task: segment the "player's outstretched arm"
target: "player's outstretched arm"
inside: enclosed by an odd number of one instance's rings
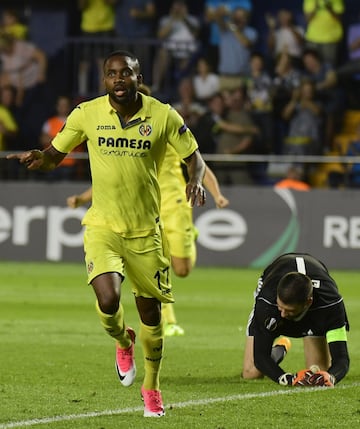
[[[187,201],[189,201],[192,208],[196,202],[198,206],[204,205],[206,200],[206,195],[205,190],[202,185],[203,180],[205,172],[205,163],[199,151],[195,150],[189,157],[183,160],[186,162],[189,178],[188,182],[186,186],[186,195]]]
[[[68,197],[67,200],[67,205],[71,208],[76,208],[86,204],[87,203],[91,201],[92,197],[92,187],[90,187],[87,189],[82,193],[78,195],[73,195]]]
[[[43,150],[38,150],[36,149],[20,153],[21,154],[9,154],[6,159],[18,159],[20,163],[25,165],[27,169],[32,170],[37,170],[46,171],[53,170],[65,157],[67,153],[62,153],[58,151],[51,145],[49,147]]]
[[[213,198],[215,202],[217,208],[224,208],[228,206],[229,205],[229,201],[221,192],[219,184],[217,179],[215,175],[211,169],[206,165],[205,169],[205,173],[203,183],[206,189],[209,191]]]

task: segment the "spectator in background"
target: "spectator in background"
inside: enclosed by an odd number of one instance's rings
[[[200,117],[193,131],[194,134],[199,146],[199,150],[203,153],[212,154],[217,152],[217,142],[221,131],[218,122],[223,121],[226,111],[226,107],[222,93],[216,93],[207,100],[205,113]]]
[[[0,89],[0,151],[14,150],[15,146],[14,143],[18,133],[18,125],[15,118],[12,114],[11,110],[3,103],[4,97],[4,94],[6,98],[5,87]],[[8,178],[7,170],[6,161],[0,158],[0,179],[4,179]]]
[[[210,65],[208,61],[204,57],[200,57],[197,62],[196,67],[196,72],[193,78],[193,83],[195,95],[196,99],[204,104],[211,97],[219,91],[219,76],[211,71]]]
[[[344,95],[342,90],[337,83],[337,76],[335,68],[330,63],[325,63],[317,50],[309,48],[304,50],[303,57],[304,70],[303,74],[313,82],[315,86],[315,96],[322,104],[324,108],[324,131],[321,137],[322,143],[322,149],[324,152],[331,150],[334,136],[340,126],[344,107]]]
[[[357,162],[353,163],[347,163],[343,165],[341,169],[335,170],[330,171],[328,175],[328,183],[331,188],[342,188],[346,187],[353,188],[360,188],[360,163]],[[356,130],[356,135],[348,144],[347,149],[343,155],[351,157],[360,157],[360,123]]]
[[[54,116],[52,116],[45,121],[42,127],[40,138],[40,145],[42,149],[46,149],[57,134],[63,127],[69,114],[74,106],[71,99],[69,96],[61,95],[56,99],[56,111]],[[47,173],[46,178],[52,180],[74,180],[76,176],[76,169],[77,161],[75,158],[67,157],[59,164],[59,168]]]
[[[274,61],[280,54],[285,53],[289,54],[293,59],[297,66],[301,66],[301,59],[304,41],[304,29],[295,23],[292,11],[285,9],[280,9],[277,13],[277,17],[275,18],[270,14],[266,14],[266,20],[269,31],[267,39],[267,44],[273,64]]]
[[[307,191],[311,189],[309,184],[304,181],[304,173],[302,168],[296,165],[291,165],[287,171],[286,177],[276,182],[274,186],[279,189],[281,188],[290,189],[298,191]]]
[[[11,144],[12,140],[15,139],[16,135],[18,131],[18,126],[15,119],[12,114],[10,110],[0,101],[0,151],[8,150],[13,148]]]
[[[360,163],[356,162],[355,163],[351,163],[347,165],[345,182],[348,187],[353,188],[360,188]],[[349,143],[347,151],[345,155],[352,157],[360,157],[360,127],[358,127],[358,134],[357,138]]]
[[[252,8],[252,0],[205,0],[205,21],[208,27],[209,38],[206,48],[205,46],[206,55],[209,60],[210,65],[215,72],[218,72],[219,56],[219,45],[220,41],[219,30],[217,23],[217,17],[220,9],[225,19],[229,20],[232,13],[236,8],[241,8],[251,13]]]
[[[217,8],[217,22],[220,32],[219,57],[219,64],[218,71],[220,78],[220,90],[230,90],[237,88],[243,84],[250,71],[249,63],[252,50],[258,38],[258,34],[255,28],[248,25],[249,15],[248,11],[241,8],[237,8],[233,11],[229,20],[227,18],[227,12],[225,8]]]
[[[20,120],[21,120],[19,107],[17,104],[17,91],[16,89],[13,85],[9,84],[5,84],[7,85],[0,86],[0,102],[11,114],[17,123],[19,124]]]
[[[226,115],[224,118],[227,123],[236,124],[241,127],[244,131],[234,133],[233,130],[226,130],[222,131],[217,142],[217,154],[224,154],[232,155],[245,154],[253,154],[260,153],[261,141],[261,136],[250,111],[249,106],[249,102],[245,87],[241,86],[229,92],[228,97],[228,107]],[[224,171],[217,173],[220,182],[228,184],[253,183],[253,179],[252,175],[256,166],[252,165],[248,170],[247,166],[245,171],[237,166],[230,170],[228,164],[223,165],[219,164],[220,167],[224,168]]]
[[[194,90],[193,83],[191,77],[185,77],[179,82],[177,90],[177,96],[172,104],[173,106],[183,118],[188,127],[192,130],[197,126],[197,123],[201,115],[203,115],[205,111],[205,107],[200,103],[196,100]]]
[[[253,125],[241,125],[236,122],[231,122],[225,119],[227,114],[227,107],[223,96],[221,93],[217,93],[208,99],[206,112],[198,119],[197,124],[193,131],[194,133],[202,153],[216,153],[219,140],[222,132],[226,132],[235,135],[242,136],[247,133],[254,134],[258,134],[258,129]]]
[[[47,58],[43,51],[29,41],[19,40],[8,34],[2,34],[0,37],[0,58],[2,65],[0,76],[0,86],[12,85],[16,90],[16,94],[17,98],[16,103],[19,108],[19,126],[24,144],[33,146],[38,144],[39,133],[48,108],[47,105],[47,97],[45,89],[47,65]]]
[[[272,78],[265,68],[265,63],[264,56],[259,53],[253,53],[250,62],[250,75],[247,81],[247,92],[250,104],[252,115],[258,128],[262,130],[262,138],[267,153],[273,150],[273,127],[272,104],[272,96],[271,92],[272,88]]]
[[[151,69],[153,50],[153,46],[147,43],[149,39],[153,39],[155,29],[156,7],[154,0],[122,0],[116,2],[116,33],[120,38],[125,39],[123,43],[125,48],[135,54],[143,65],[143,73],[150,82],[151,79]]]
[[[247,95],[246,88],[242,86],[232,91],[229,96],[229,103],[227,113],[224,119],[228,122],[237,124],[244,128],[246,131],[240,134],[231,132],[223,132],[219,139],[217,152],[221,154],[230,154],[255,153],[255,141],[259,133],[249,109],[249,101]]]
[[[2,13],[1,24],[0,31],[10,35],[17,39],[24,40],[28,38],[28,27],[22,22],[20,18],[20,14],[17,10],[13,9],[5,9]]]
[[[350,59],[359,59],[360,57],[360,12],[357,18],[357,21],[349,25],[347,33],[347,44],[349,52],[349,55]]]
[[[171,4],[169,14],[160,19],[157,32],[157,36],[159,43],[153,66],[152,81],[152,92],[158,92],[164,89],[164,84],[178,83],[181,78],[189,74],[192,62],[200,48],[198,38],[200,30],[200,22],[198,18],[189,14],[186,2],[182,0],[174,0]],[[164,82],[166,74],[171,74],[168,78],[168,82]]]
[[[339,67],[337,68],[336,72],[339,83],[345,90],[347,97],[347,105],[354,110],[360,109],[360,35],[360,15],[359,13],[357,22],[352,23],[348,28],[347,33],[346,41],[348,56],[347,61]]]
[[[322,108],[319,102],[315,98],[315,90],[314,83],[308,79],[304,79],[301,84],[299,89],[294,89],[292,98],[283,111],[283,118],[289,122],[289,133],[285,140],[283,150],[283,154],[288,155],[315,155],[321,153],[320,135],[320,131]]]
[[[274,71],[274,75],[272,85],[272,98],[274,125],[275,128],[274,133],[274,146],[272,150],[274,153],[278,154],[282,153],[282,143],[288,131],[287,121],[284,121],[282,114],[284,108],[291,99],[293,94],[294,89],[299,88],[302,74],[300,69],[295,66],[293,59],[288,53],[283,52],[277,56]]]
[[[316,49],[320,54],[324,61],[335,67],[339,64],[339,49],[344,36],[342,18],[345,11],[345,5],[343,0],[303,0],[303,11],[307,22],[307,26],[305,34],[306,47]]]
[[[105,53],[112,50],[112,43],[108,40],[115,35],[115,4],[117,0],[78,0],[78,6],[81,12],[81,20],[80,27],[83,40],[79,51],[80,58],[78,76],[78,92],[80,96],[87,96],[93,93],[97,94],[104,91],[102,79],[102,70]],[[96,68],[95,72],[96,78],[95,88],[89,81],[94,60]],[[99,39],[95,42],[94,38]]]

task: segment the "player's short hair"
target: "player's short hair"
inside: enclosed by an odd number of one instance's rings
[[[103,65],[105,68],[107,61],[113,57],[117,56],[128,57],[135,63],[136,63],[137,71],[139,74],[140,72],[140,64],[138,59],[135,54],[125,50],[115,50],[108,54],[106,58],[105,57]]]
[[[305,304],[310,297],[311,297],[313,288],[311,279],[308,276],[298,272],[289,272],[280,279],[277,289],[277,295],[280,300],[285,304]]]

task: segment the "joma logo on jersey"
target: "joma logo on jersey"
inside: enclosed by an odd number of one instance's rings
[[[115,130],[116,128],[116,126],[114,125],[97,125],[97,129],[96,129],[97,131],[102,130]]]
[[[148,136],[152,133],[152,129],[151,125],[147,124],[141,124],[139,128],[139,133],[143,136]]]
[[[149,140],[135,139],[119,138],[107,137],[108,138],[102,137],[98,137],[98,146],[103,146],[116,148],[120,148],[143,149],[147,149],[147,150],[151,149],[151,141]]]

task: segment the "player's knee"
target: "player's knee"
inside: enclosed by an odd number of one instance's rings
[[[98,300],[99,307],[102,312],[106,314],[114,314],[118,311],[119,307],[119,299],[117,295],[115,294],[111,294],[109,295],[105,295],[101,296]]]
[[[263,374],[254,366],[247,366],[249,367],[244,367],[242,373],[241,372],[241,377],[244,379],[256,379],[263,378]]]
[[[154,298],[150,298],[136,297],[136,303],[140,318],[143,324],[150,326],[156,326],[160,324],[161,318],[161,305],[158,300]]]

